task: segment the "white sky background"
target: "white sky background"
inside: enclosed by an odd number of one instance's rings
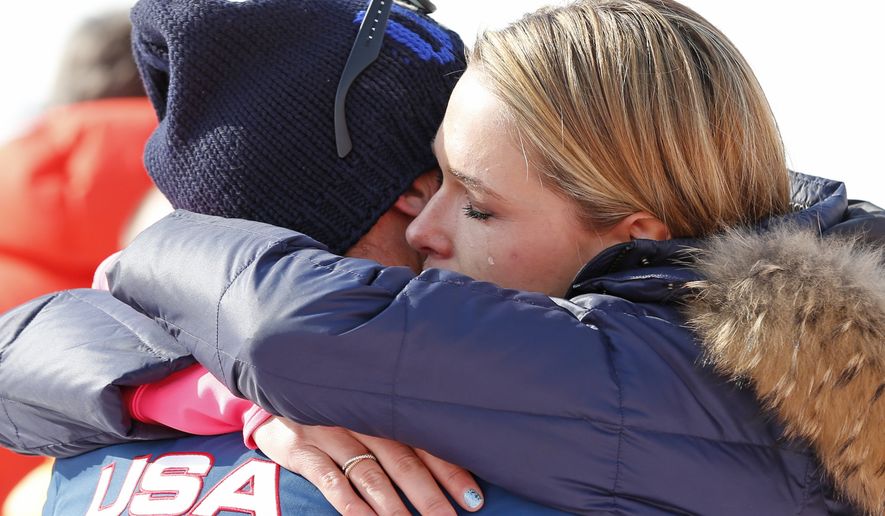
[[[820,0],[683,0],[728,35],[751,64],[767,94],[780,126],[792,169],[846,181],[850,198],[865,198],[885,207],[885,160],[881,154],[885,143],[885,16],[885,6],[878,0],[843,3]],[[12,136],[39,110],[51,87],[55,66],[65,38],[81,18],[110,7],[125,8],[133,3],[128,0],[22,0],[5,2],[0,22],[0,60],[4,68],[0,82],[0,140]],[[480,27],[495,27],[551,1],[545,0],[437,0],[437,19],[460,33],[469,44]]]

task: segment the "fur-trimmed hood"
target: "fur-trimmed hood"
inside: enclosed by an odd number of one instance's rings
[[[881,242],[864,241],[861,236],[819,236],[822,228],[788,222],[765,231],[733,231],[707,242],[692,268],[704,279],[686,285],[694,290],[687,307],[688,320],[705,347],[707,360],[721,373],[753,386],[761,400],[782,420],[788,436],[804,439],[811,443],[838,490],[870,514],[885,515],[885,256]]]

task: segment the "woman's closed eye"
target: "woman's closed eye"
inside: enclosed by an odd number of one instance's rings
[[[466,217],[482,221],[489,219],[493,214],[481,211],[480,211],[473,206],[472,202],[468,200],[466,204],[461,208]]]

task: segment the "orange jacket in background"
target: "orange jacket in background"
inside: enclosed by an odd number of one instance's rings
[[[90,286],[95,268],[105,257],[119,249],[122,231],[151,185],[143,166],[142,156],[145,142],[157,124],[155,112],[146,98],[127,98],[92,101],[64,106],[48,111],[28,133],[0,147],[0,312],[40,295],[57,290]]]

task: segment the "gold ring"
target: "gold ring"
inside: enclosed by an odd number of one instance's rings
[[[342,470],[346,478],[349,480],[349,474],[354,467],[360,462],[364,460],[371,460],[377,462],[377,458],[373,454],[369,453],[355,456],[346,461],[341,467]]]

